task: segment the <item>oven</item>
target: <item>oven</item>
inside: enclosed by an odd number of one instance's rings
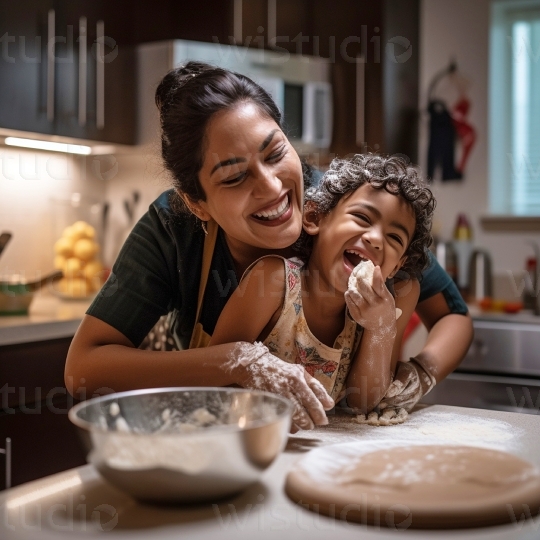
[[[422,403],[441,404],[534,414],[540,414],[540,318],[526,315],[517,318],[501,317],[479,317],[473,319],[474,331],[474,338],[466,357],[458,368],[423,398]]]

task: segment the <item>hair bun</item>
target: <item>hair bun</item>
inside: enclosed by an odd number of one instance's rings
[[[177,96],[177,92],[190,80],[214,67],[201,62],[194,61],[190,61],[169,71],[163,78],[156,90],[155,97],[156,104],[160,112],[165,112]]]

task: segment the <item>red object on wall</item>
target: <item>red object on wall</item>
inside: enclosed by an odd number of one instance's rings
[[[462,153],[460,161],[456,168],[456,170],[463,174],[469,155],[476,140],[476,132],[474,128],[466,119],[470,106],[470,102],[466,97],[462,97],[455,105],[451,115],[456,133],[461,142],[462,148]]]

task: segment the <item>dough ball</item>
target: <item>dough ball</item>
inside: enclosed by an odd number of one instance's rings
[[[360,262],[353,270],[349,278],[348,284],[348,288],[355,290],[356,288],[357,280],[360,279],[372,286],[373,282],[373,275],[375,268],[374,264],[370,260],[366,260]]]
[[[62,278],[58,283],[58,290],[62,293],[68,296],[71,296],[75,298],[86,297],[92,292],[87,282],[84,278],[76,277],[72,278]]]
[[[91,261],[99,249],[97,244],[92,240],[85,238],[83,238],[76,241],[73,247],[73,251],[74,255],[83,261]]]
[[[65,258],[70,258],[73,254],[73,242],[70,238],[62,237],[55,242],[54,249],[55,253]]]
[[[69,227],[70,231],[69,232],[70,236],[74,242],[87,237],[87,228],[90,227],[86,222],[82,221],[78,221]]]
[[[85,231],[85,237],[91,240],[95,239],[96,231],[95,233],[95,228],[88,224],[86,224]]]
[[[77,277],[81,276],[82,265],[81,260],[76,257],[69,257],[66,261],[64,268],[64,275],[68,278]]]
[[[98,291],[101,287],[103,283],[103,268],[102,264],[98,261],[94,260],[87,263],[83,270],[83,274],[90,286],[93,291]]]

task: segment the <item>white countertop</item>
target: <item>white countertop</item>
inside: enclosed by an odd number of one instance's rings
[[[476,320],[482,320],[498,322],[507,322],[523,324],[529,324],[540,325],[540,316],[535,315],[531,310],[523,310],[518,313],[513,314],[509,313],[490,311],[482,311],[477,305],[468,305],[469,312],[472,318]]]
[[[538,538],[540,518],[514,523],[495,527],[446,531],[396,530],[343,522],[307,510],[291,501],[283,491],[287,472],[311,449],[335,443],[385,441],[419,441],[426,444],[467,444],[503,450],[515,454],[540,466],[540,416],[434,405],[422,408],[412,414],[408,422],[403,425],[377,428],[354,423],[342,413],[330,417],[330,425],[312,431],[290,436],[287,448],[265,472],[260,481],[240,495],[220,502],[189,506],[158,507],[139,504],[104,481],[93,467],[88,465],[19,486],[0,493],[0,537],[4,540],[45,539],[84,539],[103,538],[104,530],[122,538],[168,540],[187,539],[191,540],[292,539],[327,540],[331,538],[342,540],[385,540],[401,538],[421,539],[444,538],[448,540],[506,540]]]
[[[91,299],[79,300],[64,300],[45,292],[38,292],[30,305],[29,314],[25,316],[0,316],[0,346],[39,341],[69,337],[73,336],[91,302]]]

